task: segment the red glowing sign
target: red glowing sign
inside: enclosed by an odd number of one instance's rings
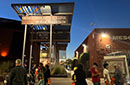
[[[2,57],[6,57],[8,53],[6,51],[2,51],[1,54]]]

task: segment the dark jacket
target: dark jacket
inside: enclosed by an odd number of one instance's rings
[[[44,85],[46,85],[47,82],[48,84],[48,78],[50,78],[50,71],[49,67],[46,67],[46,70],[44,74],[45,79],[43,80],[45,80],[45,84]]]
[[[86,79],[86,74],[84,70],[83,72],[83,65],[82,64],[78,64],[77,67],[78,68],[74,71],[74,75],[72,76],[76,76],[76,80],[75,84],[78,85],[87,85],[87,83],[85,79]],[[73,79],[74,79],[74,78],[73,77]]]
[[[85,78],[86,80],[86,75],[84,71],[80,70],[77,69],[74,74],[75,76],[76,74],[76,83],[74,84],[79,85],[87,85],[86,81]]]
[[[123,85],[124,84],[124,80],[122,72],[118,69],[116,69],[114,74],[115,80],[115,85]]]
[[[27,75],[25,69],[21,66],[18,66],[14,67],[11,71],[9,78],[9,80],[8,85],[27,85]]]

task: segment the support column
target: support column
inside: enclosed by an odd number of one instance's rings
[[[30,52],[29,63],[29,75],[31,71],[32,61],[32,48],[33,40],[32,42],[33,38],[33,30],[32,28],[31,40],[30,48]]]
[[[51,60],[52,57],[52,49],[51,51],[52,47],[52,24],[50,24],[50,51],[49,55],[51,56],[49,56]]]
[[[32,52],[33,56],[33,59],[35,64],[39,64],[40,56],[40,43],[34,42],[33,45],[33,54]]]
[[[24,58],[25,48],[26,40],[27,28],[27,23],[25,26],[24,37],[23,46],[22,59],[22,65],[24,68]]]
[[[56,46],[56,64],[59,64],[59,49],[57,43]]]

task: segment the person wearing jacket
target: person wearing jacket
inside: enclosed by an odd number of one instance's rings
[[[124,84],[124,80],[122,71],[120,70],[120,66],[118,65],[116,65],[114,66],[115,70],[114,75],[115,81],[115,85],[123,85]]]
[[[82,64],[79,64],[77,65],[77,69],[74,72],[73,76],[72,76],[72,80],[74,80],[75,81],[75,85],[87,85],[87,83],[85,79],[86,79],[86,74],[85,71],[83,71],[83,65]],[[75,76],[76,78],[74,78]],[[74,79],[75,79],[75,80]]]
[[[50,77],[50,72],[49,65],[45,65],[46,70],[44,74],[45,80],[45,84],[43,85],[48,85],[47,82],[48,84],[48,80]]]
[[[16,67],[13,68],[10,73],[8,85],[27,85],[27,76],[26,71],[21,65],[21,61],[22,60],[18,59],[15,61]]]
[[[93,65],[93,67],[91,68],[92,80],[93,84],[94,82],[94,85],[100,85],[100,74],[97,67],[98,67],[98,64],[94,62]]]

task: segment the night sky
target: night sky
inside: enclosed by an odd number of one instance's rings
[[[76,49],[90,33],[94,28],[130,28],[130,0],[1,0],[0,5],[0,17],[5,18],[13,19],[17,20],[21,20],[20,19],[16,13],[11,6],[12,3],[47,3],[70,2],[74,2],[75,4],[74,12],[73,17],[72,25],[71,30],[71,41],[68,45],[67,52],[67,56],[68,58],[72,58],[74,56],[74,52]]]

